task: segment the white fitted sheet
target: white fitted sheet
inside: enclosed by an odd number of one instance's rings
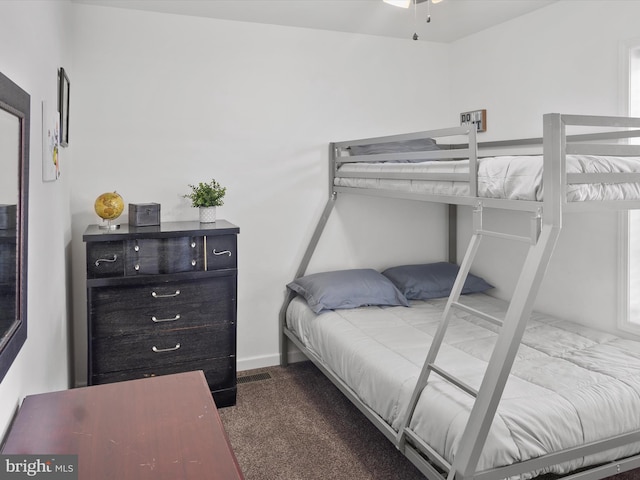
[[[506,465],[640,428],[640,342],[627,340],[535,312],[529,323],[478,466],[480,470]],[[287,310],[287,325],[310,351],[351,388],[362,401],[380,415],[389,425],[398,430],[447,299],[412,302],[412,307],[365,307],[348,310],[326,311],[318,315],[312,312],[301,297],[295,297]],[[448,461],[452,462],[472,405],[472,398],[433,374],[428,386],[418,403],[410,427]],[[437,363],[477,390],[496,337],[496,328],[463,312],[455,312]],[[546,470],[559,473],[640,452],[640,444],[636,443]],[[505,302],[483,294],[464,295],[464,303],[500,317],[506,308]]]
[[[543,197],[543,186],[542,182],[543,160],[542,156],[502,156],[482,158],[478,162],[478,197],[522,200],[541,201]],[[468,182],[382,179],[339,177],[335,179],[335,186],[384,189],[427,194],[469,196]],[[348,163],[340,166],[339,172],[463,173],[469,173],[469,161],[434,161],[414,163]],[[588,155],[567,155],[567,173],[592,173],[615,172],[619,173],[640,172],[640,157],[611,157]],[[567,202],[598,200],[631,200],[640,198],[640,185],[636,183],[623,183],[619,184],[575,184],[567,186]]]

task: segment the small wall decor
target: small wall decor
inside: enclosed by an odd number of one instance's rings
[[[60,176],[59,138],[60,130],[59,131],[60,121],[57,113],[48,108],[47,104],[44,100],[42,103],[42,181],[47,182],[56,181]]]
[[[60,145],[67,148],[69,140],[69,116],[70,94],[70,81],[63,67],[58,70],[58,108],[60,119]]]

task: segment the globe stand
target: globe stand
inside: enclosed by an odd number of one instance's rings
[[[111,220],[106,220],[106,226],[103,222],[103,224],[98,226],[100,228],[98,229],[111,230],[115,230],[120,228],[120,224],[113,224]]]

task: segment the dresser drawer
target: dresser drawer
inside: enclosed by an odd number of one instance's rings
[[[123,371],[112,372],[100,374],[95,374],[92,379],[92,384],[98,384],[137,379],[170,374],[188,371],[203,370],[209,386],[212,391],[215,390],[231,388],[235,387],[236,381],[236,356],[229,356],[218,358],[200,360],[196,362],[192,362],[178,363],[166,366],[156,366],[145,368],[140,368]]]
[[[194,271],[201,271],[205,269],[203,251],[203,237],[171,237],[169,238],[145,239],[138,239],[125,241],[125,250],[126,254],[125,269],[126,275],[144,275],[167,274]]]
[[[123,242],[117,241],[111,242],[97,242],[87,243],[87,278],[93,278],[124,276],[124,251]]]
[[[226,323],[204,328],[182,329],[147,335],[133,335],[93,339],[92,344],[92,354],[93,373],[97,374],[125,370],[133,368],[166,367],[176,363],[182,363],[214,357],[222,357],[235,355],[235,325]]]
[[[235,272],[229,272],[229,275],[217,277],[208,277],[195,280],[181,281],[153,282],[140,285],[125,285],[97,287],[90,290],[89,295],[90,314],[99,318],[110,313],[117,313],[117,315],[124,315],[131,309],[144,309],[150,316],[168,315],[181,306],[203,303],[216,303],[225,295],[235,303],[235,289],[236,277]]]
[[[207,270],[229,269],[233,269],[237,268],[237,239],[236,235],[219,235],[217,236],[206,236],[206,243],[207,251],[206,256]]]
[[[94,310],[94,319],[91,325],[91,332],[92,338],[100,338],[125,335],[146,335],[169,330],[210,326],[220,324],[233,324],[235,317],[235,303],[233,297],[218,297],[216,300],[190,303],[160,308],[129,309],[103,312],[99,307]],[[222,284],[226,289],[226,285]]]

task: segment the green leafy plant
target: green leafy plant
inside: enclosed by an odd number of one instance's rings
[[[191,184],[187,185],[191,188],[191,193],[182,196],[189,199],[190,199],[193,207],[206,207],[221,206],[224,204],[223,199],[226,193],[226,187],[222,187],[215,179],[213,179],[208,183],[201,182],[196,185]]]

